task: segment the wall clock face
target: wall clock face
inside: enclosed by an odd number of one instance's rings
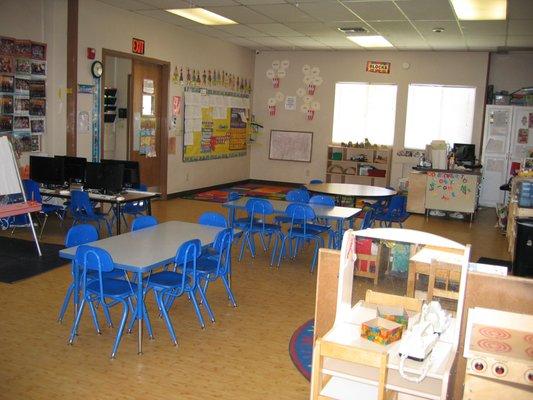
[[[94,61],[91,66],[91,72],[94,78],[99,78],[102,76],[103,70],[103,66],[101,62],[99,61]]]

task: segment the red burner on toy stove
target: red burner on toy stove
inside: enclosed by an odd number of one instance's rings
[[[507,331],[503,329],[494,327],[483,327],[479,329],[479,333],[483,336],[484,336],[490,339],[501,340],[505,340],[510,338],[511,334]]]
[[[533,344],[533,334],[529,334],[524,337],[524,340],[530,344]]]
[[[478,341],[477,345],[482,349],[489,352],[498,353],[506,353],[511,351],[512,349],[510,345],[504,342],[497,341],[495,340],[486,339],[482,339]]]

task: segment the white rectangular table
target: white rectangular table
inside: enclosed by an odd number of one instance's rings
[[[313,210],[318,218],[322,218],[330,220],[335,220],[337,223],[337,237],[342,239],[344,222],[348,219],[350,222],[350,228],[353,228],[353,220],[355,216],[361,212],[361,208],[357,208],[334,206],[334,207],[312,204],[308,204]],[[223,207],[228,208],[228,219],[231,224],[234,220],[235,210],[245,210],[247,201],[251,198],[247,197],[242,197],[237,200],[227,202],[223,204]],[[276,214],[284,214],[287,207],[291,202],[279,200],[268,200],[272,205]],[[337,240],[338,244],[336,245],[340,246],[340,240]]]
[[[203,246],[213,243],[216,236],[223,228],[213,227],[192,223],[177,221],[170,221],[155,226],[132,232],[110,237],[90,243],[90,245],[106,250],[112,257],[116,268],[131,272],[137,275],[137,313],[134,317],[139,322],[138,353],[142,354],[142,327],[146,312],[143,299],[143,287],[142,282],[143,274],[173,261],[177,250],[185,242],[192,239],[199,239]],[[59,256],[68,259],[74,259],[76,254],[77,246],[61,250]],[[74,278],[75,285],[74,296],[78,295],[77,277]]]

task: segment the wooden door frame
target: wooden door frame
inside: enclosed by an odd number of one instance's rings
[[[160,156],[160,191],[164,200],[167,196],[167,179],[168,157],[168,102],[170,75],[170,62],[114,50],[102,48],[103,75],[100,82],[105,82],[105,74],[106,70],[105,59],[107,56],[140,61],[144,63],[155,65],[161,67],[161,106],[159,119],[160,133],[160,149],[158,149]],[[103,115],[104,109],[102,106],[101,113],[101,123],[100,131],[102,137],[104,126]],[[128,122],[132,122],[132,109],[128,110]],[[104,91],[102,87],[100,100],[102,105],[104,101]],[[103,145],[100,149],[101,157],[103,154]],[[128,141],[129,139],[129,127],[128,129]],[[134,95],[130,92],[130,96]]]

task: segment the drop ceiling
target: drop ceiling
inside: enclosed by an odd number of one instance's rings
[[[349,40],[336,28],[345,27],[364,27],[369,35],[382,35],[398,50],[458,50],[462,51],[503,50],[533,50],[533,0],[508,0],[507,21],[458,21],[449,0],[194,0],[99,0],[116,7],[163,21],[170,24],[256,50],[329,50],[364,49]],[[184,8],[192,6],[201,7],[236,21],[239,25],[205,26],[164,11],[173,8]],[[444,28],[442,33],[433,32],[434,28]]]

